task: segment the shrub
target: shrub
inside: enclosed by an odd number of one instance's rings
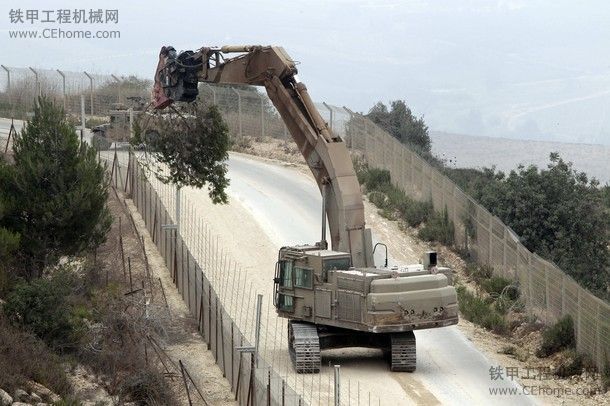
[[[148,405],[156,405],[154,404],[164,405],[173,403],[167,382],[160,373],[153,372],[152,370],[143,370],[135,373],[125,379],[121,386],[119,391],[121,399],[128,400],[137,404]]]
[[[11,393],[18,387],[24,387],[27,380],[33,380],[47,387],[63,397],[72,391],[58,356],[51,352],[44,342],[33,335],[11,326],[7,319],[0,313],[0,387]]]
[[[433,207],[431,202],[421,202],[415,201],[411,199],[406,199],[397,207],[402,216],[404,221],[411,227],[416,227],[423,223],[427,221],[433,212]]]
[[[491,295],[503,296],[507,299],[512,300],[518,299],[519,295],[519,291],[512,281],[498,276],[491,276],[490,278],[481,280],[481,285],[484,290]]]
[[[423,228],[418,231],[418,237],[426,241],[435,241],[448,246],[453,245],[455,234],[454,236],[455,230],[453,222],[449,219],[447,210],[445,209],[441,215],[434,213],[430,216]]]
[[[573,321],[570,315],[566,315],[544,331],[543,334],[543,340],[540,347],[535,354],[539,357],[547,357],[561,350],[575,348],[575,339]]]
[[[73,317],[72,310],[67,299],[73,287],[73,282],[67,271],[57,271],[51,278],[42,278],[27,282],[22,281],[17,283],[7,298],[4,310],[9,320],[14,324],[20,325],[43,340],[51,347],[57,350],[61,350],[71,347],[78,342],[79,318]]]
[[[380,209],[385,209],[389,208],[389,201],[384,193],[377,191],[373,191],[368,194],[369,200],[373,204]]]
[[[368,191],[379,190],[386,186],[391,185],[391,178],[390,173],[388,170],[376,168],[368,168],[363,176],[363,182],[365,186]]]
[[[488,301],[467,291],[465,287],[458,285],[457,290],[459,307],[460,311],[465,318],[470,321],[494,332],[500,334],[507,332],[507,324],[503,316],[496,311],[491,302]]]

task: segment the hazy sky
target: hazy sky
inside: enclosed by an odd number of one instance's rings
[[[238,43],[282,45],[299,63],[299,75],[315,99],[365,112],[378,100],[405,99],[417,115],[424,115],[431,129],[468,134],[610,144],[610,1],[515,1],[366,1],[362,0],[308,1],[234,1],[176,0],[163,2],[127,1],[44,1],[2,0],[0,23],[1,64],[12,66],[29,66],[101,73],[136,74],[152,78],[160,45],[170,44],[179,49]],[[121,39],[64,40],[50,39],[9,39],[8,29],[69,28],[55,24],[10,24],[9,11],[17,8],[43,10],[68,9],[119,9],[119,24],[72,24],[72,29],[117,29],[121,31]]]

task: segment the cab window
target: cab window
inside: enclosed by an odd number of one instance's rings
[[[293,261],[281,261],[280,266],[280,270],[281,286],[287,288],[291,289],[293,286],[292,280],[293,266]]]
[[[350,266],[350,258],[330,258],[324,260],[323,265],[324,271],[335,270],[348,270]]]
[[[295,287],[302,288],[313,289],[313,279],[312,277],[313,273],[311,269],[308,269],[297,267],[294,268],[295,278]]]
[[[281,310],[290,312],[293,311],[293,298],[294,297],[279,293],[278,298],[278,308]]]

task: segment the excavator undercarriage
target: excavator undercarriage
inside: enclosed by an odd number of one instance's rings
[[[192,102],[198,96],[198,82],[263,86],[281,116],[311,171],[322,195],[322,239],[315,244],[280,248],[274,280],[274,304],[278,315],[288,319],[288,348],[296,371],[300,373],[318,373],[321,367],[321,351],[332,348],[355,347],[379,348],[389,356],[392,371],[414,371],[416,364],[416,342],[413,330],[448,326],[457,323],[457,294],[451,283],[451,270],[437,265],[436,253],[428,252],[422,264],[389,268],[375,268],[371,232],[365,225],[362,195],[349,152],[342,138],[333,134],[313,103],[304,84],[298,81],[296,64],[280,46],[241,46],[204,47],[196,51],[176,52],[173,47],[163,47],[160,53],[153,94],[155,108],[165,108],[175,101]],[[330,248],[326,238],[326,220],[330,231]]]
[[[416,367],[416,340],[413,331],[398,333],[370,333],[356,332],[352,330],[333,327],[319,326],[312,324],[291,320],[288,324],[288,347],[293,364],[297,373],[318,373],[321,366],[321,351],[326,349],[356,347],[371,348],[377,348],[382,350],[385,356],[389,358],[391,371],[400,372],[414,372]]]

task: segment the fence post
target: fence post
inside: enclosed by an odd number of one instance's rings
[[[351,152],[353,152],[354,144],[354,131],[351,127],[350,129],[350,133],[348,134],[347,130],[348,126],[344,125],[345,130],[344,132],[344,136],[346,140],[347,144],[348,147]],[[353,125],[354,120],[355,122],[354,116],[355,116],[353,112],[349,109],[347,107],[343,106],[343,110],[348,113],[348,114]]]
[[[489,229],[489,238],[488,259],[488,264],[489,266],[493,266],[493,214],[492,216],[490,212]]]
[[[265,128],[264,109],[264,96],[260,93],[257,92],[258,95],[260,100],[261,114],[261,138],[264,138],[265,132]]]
[[[322,102],[324,106],[328,109],[330,114],[329,123],[329,127],[332,133],[333,131],[333,112],[332,108],[328,106],[326,102]]]
[[[33,72],[35,76],[35,80],[36,92],[37,96],[40,96],[41,94],[41,86],[39,80],[39,76],[37,71],[31,67],[28,68]]]
[[[530,298],[530,306],[533,310],[534,306],[534,296],[532,292],[532,253],[526,250],[527,254],[527,276],[528,290]]]
[[[93,115],[94,113],[93,103],[94,99],[94,90],[93,77],[85,71],[84,72],[85,75],[88,79],[89,77],[90,87],[90,115]]]
[[[238,99],[238,116],[239,132],[239,136],[242,137],[243,136],[242,129],[242,108],[241,97],[240,93],[236,89],[232,87],[231,90],[237,95]]]
[[[62,92],[63,108],[65,112],[66,110],[66,79],[65,74],[60,70],[58,69],[56,70],[62,78]]]
[[[81,127],[84,132],[84,130],[86,125],[85,108],[85,100],[84,95],[81,94],[80,96],[81,108]]]
[[[214,88],[209,84],[208,83],[204,83],[210,90],[212,93],[213,104],[216,105],[216,92]]]
[[[175,221],[176,225],[176,233],[180,233],[180,216],[181,196],[181,188],[178,186],[176,186],[176,192],[175,213],[176,217]]]
[[[548,318],[551,313],[549,297],[549,287],[548,268],[548,264],[544,265],[545,286],[545,304],[547,317],[547,321],[548,323]]]
[[[340,365],[334,365],[334,405],[336,406],[340,406]]]
[[[116,81],[117,85],[117,89],[118,103],[121,103],[121,81],[118,77],[113,74],[109,75]]]
[[[597,301],[597,312],[595,320],[595,336],[596,340],[595,351],[595,363],[601,372],[606,366],[606,360],[604,354],[602,354],[602,338],[601,329],[602,331],[601,322],[601,310],[600,312],[601,304]]]
[[[254,352],[255,358],[255,366],[258,367],[259,351],[259,346],[261,327],[261,315],[263,295],[258,293],[257,297],[256,314],[255,337],[255,348]]]
[[[565,315],[565,301],[566,297],[565,290],[565,274],[562,273],[561,284],[561,292],[562,296],[561,305],[561,314],[562,316]]]
[[[508,232],[505,226],[504,225],[502,229],[503,233],[503,271],[504,277],[509,277],[511,278],[515,276],[513,275],[508,275],[507,264],[507,238]]]
[[[582,336],[581,331],[582,331],[581,326],[581,315],[582,311],[581,302],[581,291],[580,287],[577,291],[577,323],[576,340],[577,350],[581,350],[583,349],[579,348],[582,344],[581,337]]]
[[[11,90],[11,73],[9,68],[4,65],[0,65],[2,68],[7,74],[7,93],[9,94],[9,98],[10,98]]]

